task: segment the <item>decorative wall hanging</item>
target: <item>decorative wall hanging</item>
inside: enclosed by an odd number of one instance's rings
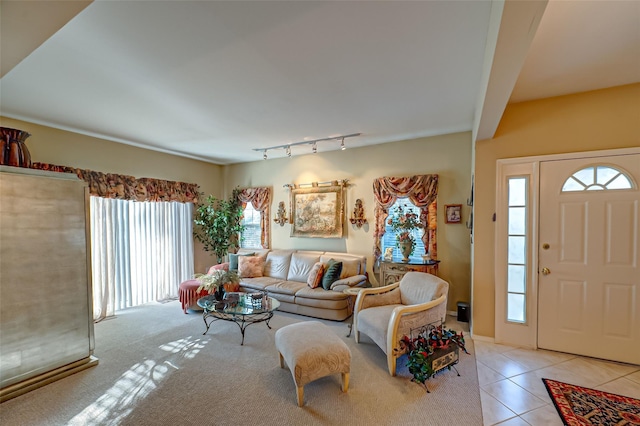
[[[282,228],[287,221],[288,223],[288,218],[286,217],[286,213],[285,204],[282,200],[279,204],[278,208],[274,222],[278,223]]]
[[[291,189],[291,195],[290,220],[292,224],[291,237],[332,238],[343,238],[343,187],[347,184],[347,180],[319,183],[312,183],[310,187],[301,187],[294,185],[284,185]]]
[[[360,229],[364,224],[368,223],[364,213],[363,204],[361,199],[356,199],[355,205],[350,222]]]
[[[461,223],[461,210],[462,204],[452,204],[450,205],[445,205],[445,223]]]

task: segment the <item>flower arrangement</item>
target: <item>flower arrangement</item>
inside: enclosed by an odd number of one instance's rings
[[[422,385],[426,387],[425,382],[429,378],[434,376],[436,372],[433,368],[431,356],[439,349],[447,349],[453,344],[468,354],[465,345],[464,337],[462,332],[458,333],[451,330],[447,330],[442,324],[438,326],[430,326],[421,332],[414,338],[404,335],[400,342],[401,349],[406,350],[408,354],[408,359],[407,366],[413,377],[412,381]],[[446,367],[451,370],[451,364]]]
[[[212,271],[210,274],[198,274],[194,275],[194,278],[201,283],[197,290],[198,292],[205,290],[211,294],[218,292],[223,288],[224,284],[239,284],[240,280],[239,275],[234,271],[221,269]]]
[[[412,232],[413,230],[423,228],[423,224],[421,223],[418,215],[410,210],[407,211],[409,205],[403,204],[405,205],[399,205],[395,210],[392,216],[388,219],[387,223],[396,234],[396,246],[399,248],[406,244],[410,245],[411,249],[409,253],[412,253],[415,247],[415,240]]]

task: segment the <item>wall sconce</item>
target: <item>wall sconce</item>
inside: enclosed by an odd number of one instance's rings
[[[350,222],[358,228],[360,228],[367,223],[367,219],[365,217],[362,200],[360,199],[356,199],[355,205]]]
[[[279,204],[278,208],[274,222],[278,223],[281,227],[288,221],[286,214],[285,204],[282,200]]]

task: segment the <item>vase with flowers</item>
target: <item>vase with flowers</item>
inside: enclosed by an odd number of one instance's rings
[[[416,245],[416,243],[413,231],[417,229],[424,228],[417,214],[410,210],[408,205],[402,204],[397,207],[387,222],[390,227],[396,234],[396,245],[400,250],[403,256],[403,261],[408,261],[414,250]]]
[[[226,291],[233,290],[231,287],[239,287],[240,280],[239,276],[236,272],[222,269],[218,269],[206,274],[197,274],[193,277],[201,283],[197,290],[199,292],[203,290],[207,291],[209,294],[213,294],[218,301],[222,301]]]

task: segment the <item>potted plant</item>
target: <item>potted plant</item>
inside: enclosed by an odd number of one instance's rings
[[[215,296],[217,300],[222,300],[226,291],[238,291],[240,280],[239,276],[236,272],[222,269],[219,269],[207,274],[198,274],[194,275],[195,279],[200,282],[200,286],[198,287],[197,292],[204,290]]]
[[[224,258],[230,250],[235,250],[239,244],[239,234],[244,230],[244,226],[241,224],[243,212],[242,204],[237,197],[237,192],[235,189],[230,200],[218,199],[210,194],[203,203],[198,205],[196,209],[194,221],[194,237],[203,244],[205,251],[211,251],[215,253],[218,263],[222,262]]]
[[[436,373],[445,368],[450,369],[458,362],[458,349],[462,349],[466,353],[464,337],[462,332],[458,333],[447,329],[442,324],[438,326],[431,325],[424,328],[415,338],[410,336],[403,336],[400,343],[402,350],[406,350],[408,357],[407,366],[410,372],[413,376],[412,381],[422,385],[429,391],[425,384],[426,380],[434,376]]]
[[[396,245],[400,250],[403,256],[403,261],[408,261],[415,248],[415,240],[412,232],[417,229],[423,228],[423,226],[419,219],[418,215],[410,211],[406,211],[408,206],[406,205],[399,205],[395,210],[392,217],[389,218],[387,223],[396,234]]]

